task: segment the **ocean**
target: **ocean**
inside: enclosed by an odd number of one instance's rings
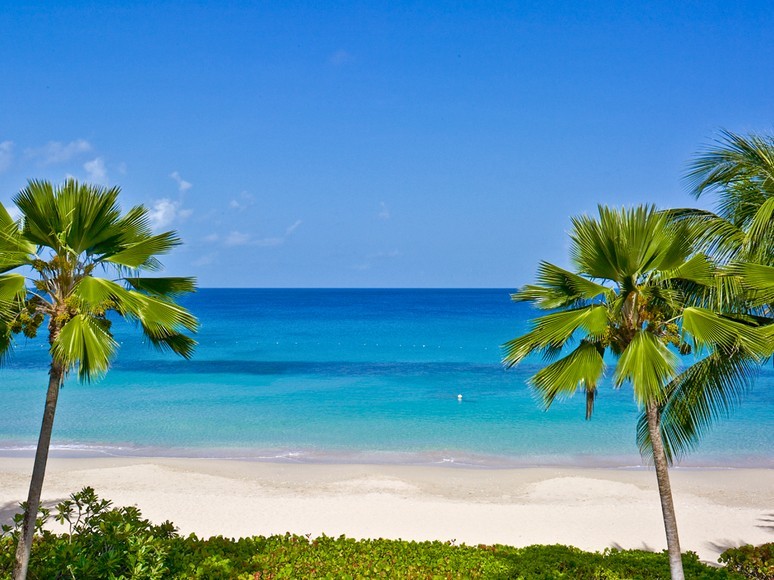
[[[601,385],[592,421],[585,421],[582,395],[557,402],[545,412],[525,382],[542,364],[538,358],[506,371],[501,364],[501,344],[525,331],[536,312],[528,305],[511,303],[508,289],[353,290],[325,289],[204,289],[182,300],[201,321],[197,350],[191,362],[151,349],[132,325],[115,323],[114,331],[121,348],[110,372],[101,380],[83,384],[69,376],[60,395],[52,443],[52,456],[150,456],[213,457],[290,462],[363,462],[491,467],[554,465],[633,467],[644,465],[634,440],[638,411],[630,388],[614,389],[609,378]],[[752,391],[730,418],[720,420],[695,451],[681,461],[683,467],[774,467],[774,372],[770,364],[763,368]],[[3,409],[0,418],[0,456],[32,455],[37,438],[47,383],[47,346],[42,339],[21,340],[0,371]]]

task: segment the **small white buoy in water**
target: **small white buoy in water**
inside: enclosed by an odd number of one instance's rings
[[[463,398],[462,394],[458,394],[457,397],[458,401],[462,401],[462,397]]]

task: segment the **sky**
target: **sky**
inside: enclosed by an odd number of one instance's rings
[[[682,177],[691,158],[718,137],[718,131],[771,133],[774,129],[774,12],[769,1],[635,2],[404,2],[77,1],[0,0],[0,201],[6,206],[31,177],[60,183],[67,178],[120,187],[122,207],[145,204],[157,231],[176,229],[185,243],[163,259],[168,275],[195,275],[202,287],[516,287],[531,281],[540,259],[566,266],[570,216],[595,212],[597,204],[711,207],[712,199],[692,199]]]

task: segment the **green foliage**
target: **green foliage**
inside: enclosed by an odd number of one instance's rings
[[[0,207],[0,360],[10,348],[16,333],[32,338],[47,318],[53,357],[66,372],[77,367],[81,380],[89,380],[106,373],[118,345],[111,336],[108,314],[112,312],[138,324],[151,346],[190,358],[196,343],[188,334],[196,332],[198,325],[196,318],[175,302],[176,298],[195,289],[194,278],[148,278],[141,276],[143,270],[157,270],[162,266],[157,257],[165,254],[181,242],[174,231],[153,235],[147,209],[138,205],[122,215],[118,202],[120,190],[85,184],[70,179],[58,187],[44,181],[31,181],[13,199],[23,214],[16,223],[4,208]],[[27,267],[35,274],[29,281],[20,273],[4,273],[18,267]],[[96,277],[95,273],[117,275],[118,281]]]
[[[114,508],[110,501],[99,499],[92,488],[85,488],[55,507],[55,518],[66,530],[58,535],[40,528],[50,516],[47,510],[42,510],[30,565],[29,579],[204,579],[211,580],[242,579],[348,578],[431,579],[468,578],[517,579],[656,579],[670,576],[667,553],[608,549],[600,554],[560,545],[527,547],[455,545],[454,541],[412,542],[397,540],[356,540],[342,536],[337,538],[290,535],[233,539],[219,536],[203,539],[193,535],[181,537],[169,521],[157,526],[144,519],[136,507]],[[0,579],[10,578],[20,519],[19,515],[16,526],[5,526],[0,541]],[[767,552],[731,550],[724,554],[732,570],[744,571],[772,560],[770,543]],[[687,578],[706,579],[738,578],[735,573],[703,565],[690,551],[683,558]]]
[[[746,545],[736,548],[729,549],[722,553],[719,559],[726,567],[739,573],[746,578],[761,580],[769,580],[774,577],[774,543],[768,543],[758,546]]]

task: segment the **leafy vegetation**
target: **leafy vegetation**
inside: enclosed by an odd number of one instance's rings
[[[720,561],[726,564],[727,568],[740,573],[746,578],[758,580],[769,580],[774,578],[774,543],[768,543],[758,546],[747,545],[727,550],[720,556]]]
[[[456,545],[452,542],[412,542],[397,540],[356,540],[342,536],[338,538],[290,535],[233,539],[221,537],[203,539],[193,535],[181,537],[170,522],[154,526],[134,507],[113,507],[110,501],[99,499],[92,488],[85,488],[54,508],[55,520],[66,527],[62,533],[56,534],[42,527],[52,515],[48,510],[41,510],[29,570],[29,577],[36,579],[98,579],[106,578],[144,580],[167,578],[216,580],[235,578],[245,580],[299,578],[402,578],[585,579],[661,579],[669,576],[669,561],[666,553],[608,549],[601,553],[592,553],[561,545],[525,547]],[[0,579],[10,578],[21,521],[20,513],[12,526],[5,526],[0,541]],[[721,579],[742,578],[735,573],[702,564],[693,552],[682,555],[687,578]],[[757,562],[771,561],[771,551],[759,554]],[[744,571],[738,564],[743,558],[733,556],[734,570]]]

